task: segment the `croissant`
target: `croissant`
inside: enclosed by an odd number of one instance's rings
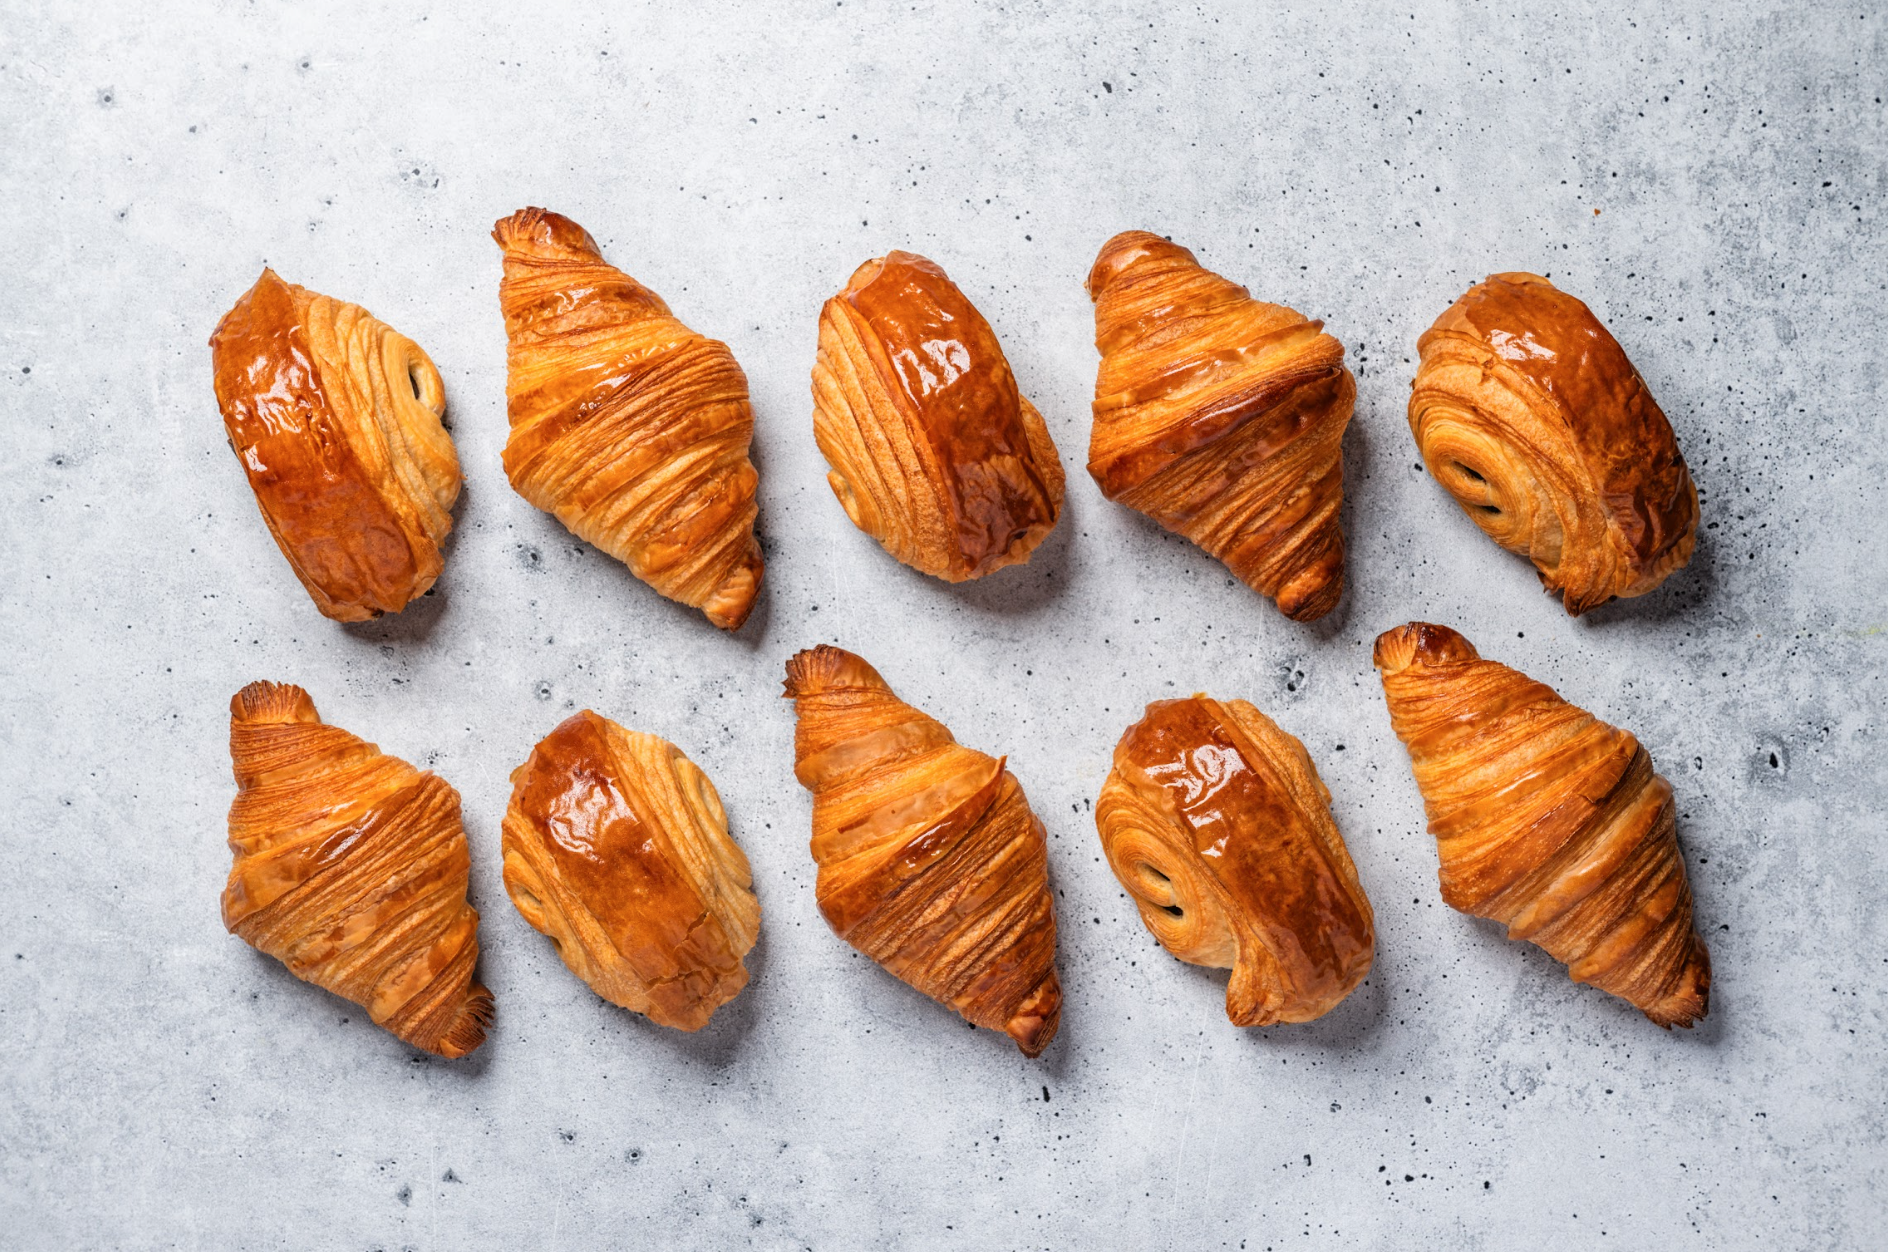
[[[758,938],[759,912],[747,859],[728,834],[726,815],[712,782],[677,747],[655,736],[633,732],[586,709],[566,720],[535,746],[530,758],[513,773],[514,790],[503,821],[504,882],[514,904],[532,927],[547,935],[567,966],[604,998],[666,1026],[695,1031],[748,984],[743,959]]]
[[[794,656],[787,664],[786,695],[796,700],[795,774],[813,795],[812,853],[818,866],[816,894],[820,910],[836,934],[899,978],[981,1027],[1004,1031],[1031,1058],[1045,1050],[1060,1024],[1061,990],[1055,966],[1056,927],[1048,883],[1045,833],[1006,762],[958,745],[945,726],[898,699],[877,672],[858,655],[822,645]]]
[[[1244,288],[1200,266],[1189,250],[1143,230],[1118,234],[1104,245],[1085,284],[1095,306],[1098,368],[1088,469],[1105,495],[1146,515],[1205,550],[1294,620],[1311,621],[1335,608],[1343,589],[1344,539],[1338,514],[1343,500],[1341,442],[1353,410],[1355,387],[1339,341],[1290,308],[1254,300]]]
[[[1374,649],[1394,730],[1406,746],[1438,846],[1442,897],[1453,909],[1505,923],[1510,938],[1531,940],[1569,967],[1571,977],[1625,999],[1661,1026],[1688,1026],[1706,1014],[1711,977],[1708,952],[1694,928],[1692,895],[1676,837],[1672,790],[1633,735],[1604,723],[1512,668],[1482,659],[1467,640],[1447,627],[1413,622],[1380,635]]]
[[[664,597],[701,609],[714,625],[734,631],[746,620],[759,589],[764,561],[755,535],[757,473],[749,457],[754,422],[745,375],[724,343],[698,335],[679,322],[658,295],[605,262],[589,233],[567,217],[529,207],[495,224],[493,236],[505,252],[500,297],[509,341],[507,390],[510,431],[502,457],[512,487],[531,504],[556,516],[570,531],[616,558]]]
[[[1120,739],[1094,814],[1109,865],[1137,905],[1144,924],[1167,950],[1186,963],[1234,970],[1227,988],[1227,1016],[1237,1026],[1311,1021],[1332,1009],[1364,979],[1374,960],[1374,917],[1346,847],[1329,813],[1330,796],[1302,744],[1246,701],[1220,702],[1199,694],[1190,698],[1153,702]]]
[[[365,1007],[372,1021],[410,1045],[452,1059],[480,1047],[493,1013],[493,996],[476,979],[478,913],[466,902],[470,857],[457,793],[451,786],[337,727],[322,723],[306,690],[290,685],[256,681],[232,698],[230,748],[238,792],[229,812],[229,845],[235,858],[221,902],[225,928],[257,949],[283,962],[293,974]]]
[[[897,251],[859,266],[843,292],[826,301],[821,313],[813,384],[815,441],[832,468],[827,480],[851,520],[901,562],[954,583],[975,578],[1025,560],[1057,523],[1063,500],[1064,479],[1057,452],[1039,412],[1021,395],[1001,348],[985,319],[937,264],[915,254]]]
[[[461,472],[451,438],[442,424],[444,400],[442,379],[426,352],[360,307],[290,285],[268,269],[224,316],[211,337],[215,390],[230,444],[242,464],[271,535],[323,616],[355,622],[398,611],[430,589],[443,567],[441,544],[451,528],[450,511],[460,491]]]
[[[1419,338],[1420,362],[1408,408],[1409,422],[1427,468],[1478,526],[1501,546],[1531,559],[1545,585],[1575,616],[1615,598],[1643,595],[1688,561],[1696,544],[1698,496],[1668,421],[1620,346],[1584,304],[1533,273],[1502,273],[1470,289]]]

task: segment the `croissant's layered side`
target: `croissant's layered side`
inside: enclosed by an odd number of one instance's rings
[[[1615,339],[1582,302],[1535,274],[1504,272],[1468,290],[1419,340],[1420,363],[1408,409],[1409,423],[1428,469],[1478,525],[1500,545],[1530,558],[1544,583],[1575,616],[1613,599],[1647,593],[1688,561],[1695,547],[1699,510],[1697,494],[1669,422]]]
[[[813,383],[815,440],[832,468],[827,479],[851,520],[902,563],[952,582],[974,579],[1025,560],[1057,523],[1065,484],[1057,452],[1039,413],[1021,394],[993,331],[978,311],[937,265],[915,254],[896,251],[859,267],[843,292],[827,301],[821,312]]]
[[[1374,916],[1343,840],[1329,814],[1330,796],[1302,744],[1246,701],[1221,702],[1198,695],[1148,704],[1144,717],[1123,735],[1095,809],[1096,824],[1112,870],[1134,900],[1145,925],[1171,954],[1192,964],[1233,969],[1227,992],[1227,1017],[1239,1027],[1314,1020],[1335,1006],[1368,975],[1374,955]]]
[[[1568,966],[1572,977],[1630,1001],[1657,1024],[1688,1026],[1706,1014],[1711,977],[1708,951],[1694,928],[1692,895],[1676,835],[1672,791],[1635,737],[1562,700],[1552,689],[1504,665],[1482,659],[1465,638],[1445,627],[1413,622],[1379,636],[1374,653],[1395,733],[1405,743],[1438,847],[1443,898],[1452,908],[1506,924],[1510,938],[1531,940]]]
[[[757,940],[760,914],[747,859],[728,833],[726,815],[712,782],[677,747],[655,736],[630,731],[586,709],[559,725],[512,775],[514,791],[503,821],[504,884],[520,914],[551,941],[567,966],[605,999],[666,1025],[693,1032],[748,984],[743,958]]]
[[[308,694],[299,687],[258,681],[244,688],[231,701],[230,751],[239,792],[229,812],[229,845],[235,857],[221,903],[226,927],[255,948],[282,961],[295,975],[363,1006],[373,1021],[412,1046],[446,1057],[461,1057],[481,1045],[494,1008],[491,994],[475,980],[478,916],[466,900],[470,858],[456,790],[430,772],[422,772],[339,728],[322,723]]]
[[[660,296],[602,260],[599,248],[583,228],[558,214],[531,207],[498,222],[492,235],[505,252],[500,298],[509,340],[507,397],[511,430],[502,456],[514,490],[579,536],[620,560],[663,596],[700,609],[716,625],[732,631],[746,619],[759,589],[764,561],[755,535],[757,474],[749,455],[754,423],[745,376],[726,344],[696,334],[675,318]]]
[[[852,653],[824,645],[789,660],[785,693],[796,700],[796,775],[814,796],[812,852],[818,867],[816,893],[821,912],[837,934],[900,978],[981,1027],[1007,1032],[1026,1055],[1036,1056],[1050,1043],[1060,1022],[1061,991],[1055,967],[1056,928],[1048,883],[1045,833],[1005,762],[959,745],[945,726],[898,699],[872,667]]]
[[[1095,310],[1098,369],[1088,469],[1106,496],[1146,514],[1201,547],[1294,620],[1310,621],[1329,612],[1342,597],[1345,548],[1339,513],[1343,498],[1341,440],[1353,411],[1355,388],[1340,341],[1290,308],[1251,299],[1246,289],[1200,266],[1190,251],[1147,232],[1130,230],[1105,243],[1086,282]]]
[[[460,463],[444,425],[443,383],[424,351],[359,306],[307,291],[267,270],[223,318],[211,338],[216,393],[228,436],[275,541],[321,613],[338,621],[358,621],[397,611],[432,587],[444,564],[441,549],[461,483]]]

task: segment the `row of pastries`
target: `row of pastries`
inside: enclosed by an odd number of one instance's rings
[[[1374,654],[1394,731],[1407,747],[1437,845],[1444,901],[1543,946],[1581,980],[1628,1000],[1659,1025],[1689,1025],[1706,1011],[1711,976],[1674,831],[1672,793],[1638,742],[1436,625],[1414,622],[1380,636]],[[656,294],[605,262],[589,233],[559,214],[528,208],[497,223],[508,352],[506,474],[520,495],[721,629],[741,627],[762,580],[747,379],[726,345],[688,329]],[[1257,300],[1168,239],[1134,230],[1107,241],[1088,276],[1099,354],[1088,470],[1103,494],[1187,537],[1297,621],[1327,614],[1343,594],[1342,442],[1357,392],[1338,339],[1290,308]],[[811,794],[818,908],[838,936],[925,994],[1037,1056],[1057,1033],[1062,998],[1045,832],[1006,760],[960,744],[857,655],[822,645],[788,661],[785,688],[797,711],[794,773]],[[478,917],[465,898],[471,858],[454,788],[321,719],[305,690],[265,681],[232,700],[227,928],[418,1048],[461,1057],[485,1038],[494,998],[476,979]],[[1429,469],[1485,533],[1531,560],[1571,614],[1651,590],[1690,557],[1698,499],[1670,426],[1621,348],[1583,304],[1536,275],[1508,273],[1471,287],[1422,337],[1408,420]],[[1229,970],[1226,1013],[1239,1026],[1312,1021],[1360,985],[1375,959],[1374,913],[1309,753],[1250,702],[1201,695],[1153,703],[1122,735],[1093,811],[1104,854],[1148,930],[1179,960]],[[421,348],[366,312],[264,273],[212,336],[216,391],[230,440],[276,542],[323,615],[344,621],[397,612],[436,581],[461,479],[438,372]],[[992,327],[937,264],[908,252],[869,260],[819,312],[812,429],[845,514],[900,562],[955,583],[1025,562],[1058,522],[1067,486],[1045,420],[1020,390]],[[504,885],[516,909],[599,996],[667,1026],[695,1030],[744,988],[761,905],[713,782],[674,745],[586,710],[552,729],[517,770],[502,827]]]
[[[1636,739],[1478,651],[1449,627],[1414,622],[1381,635],[1374,655],[1394,731],[1407,747],[1439,853],[1442,897],[1454,909],[1499,921],[1567,965],[1571,977],[1626,999],[1660,1026],[1689,1025],[1706,1012],[1711,974],[1675,832],[1672,792]],[[834,933],[889,972],[1034,1057],[1056,1036],[1062,1003],[1046,832],[1006,760],[960,744],[942,723],[904,701],[863,657],[823,644],[787,661],[785,691],[796,710],[794,774],[811,795],[817,906]],[[238,790],[228,821],[233,861],[222,903],[227,928],[298,975],[366,1007],[371,1019],[411,1045],[453,1058],[478,1048],[493,1017],[493,995],[476,980],[478,914],[466,902],[471,856],[454,788],[321,719],[302,688],[258,681],[231,700],[230,749]],[[1367,977],[1376,952],[1373,908],[1330,810],[1331,798],[1303,744],[1250,703],[1201,695],[1155,702],[1121,735],[1093,811],[1105,858],[1155,939],[1180,961],[1229,970],[1225,1013],[1239,1027],[1310,1021],[1332,1010]],[[597,995],[665,1026],[696,1031],[745,987],[761,914],[752,874],[713,782],[676,745],[584,710],[551,730],[516,770],[502,825],[503,884],[518,912]]]
[[[566,217],[529,207],[493,227],[504,261],[499,293],[508,339],[506,475],[517,492],[660,591],[732,631],[747,619],[762,580],[748,381],[727,345],[689,329],[657,294],[605,261],[590,234]],[[1342,443],[1357,393],[1340,341],[1316,322],[1202,267],[1188,249],[1142,230],[1109,239],[1087,277],[1099,354],[1087,469],[1103,494],[1191,540],[1296,621],[1328,614],[1344,590]],[[1477,525],[1504,547],[1526,555],[1571,614],[1651,590],[1688,560],[1696,540],[1698,497],[1668,421],[1618,343],[1582,302],[1533,274],[1501,273],[1471,288],[1422,335],[1407,417],[1426,465]],[[216,390],[229,437],[277,544],[322,614],[346,622],[398,611],[435,582],[461,479],[437,369],[420,347],[359,307],[287,283],[267,269],[211,336]],[[1066,487],[1059,457],[1043,417],[1022,392],[990,324],[938,264],[900,250],[864,263],[819,312],[812,429],[845,514],[903,564],[956,583],[1026,561],[1059,520]]]

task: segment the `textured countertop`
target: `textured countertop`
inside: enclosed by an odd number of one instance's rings
[[[730,1248],[1869,1247],[1888,1199],[1883,712],[1887,618],[1883,337],[1886,15],[1860,6],[1720,4],[1715,18],[1430,3],[1243,8],[931,4],[454,6],[0,4],[0,712],[0,1240],[18,1248]],[[1438,899],[1435,851],[1369,662],[1374,635],[1411,617],[1440,621],[1642,739],[1677,792],[1681,837],[1717,976],[1707,1021],[1671,1034]],[[693,327],[729,342],[753,384],[767,582],[753,621],[732,638],[656,595],[509,491],[502,472],[504,353],[491,222],[528,203],[570,214]],[[1165,232],[1256,294],[1320,317],[1347,346],[1360,394],[1345,448],[1350,592],[1329,620],[1296,626],[1186,543],[1101,498],[1083,470],[1095,353],[1083,278],[1102,240],[1130,226]],[[817,913],[781,663],[821,640],[858,650],[967,744],[1007,755],[1048,829],[1067,1001],[1060,1037],[1036,1063],[909,990],[832,936]],[[327,718],[444,777],[463,793],[496,1027],[483,1051],[457,1064],[419,1055],[222,930],[228,696],[258,676],[305,684]],[[1416,337],[1472,280],[1505,268],[1548,273],[1610,324],[1670,416],[1704,499],[1698,554],[1661,591],[1572,621],[1421,472],[1404,417]],[[1379,920],[1375,972],[1319,1023],[1242,1032],[1223,1018],[1223,979],[1160,952],[1104,864],[1089,810],[1118,735],[1148,700],[1200,690],[1252,700],[1306,742]],[[272,544],[217,419],[206,336],[266,262],[292,281],[361,303],[424,346],[442,370],[467,483],[439,590],[396,618],[346,628],[319,618]],[[896,246],[937,258],[986,314],[1059,444],[1070,487],[1064,521],[1027,566],[954,588],[899,567],[844,519],[809,432],[816,310],[860,261]],[[584,706],[677,741],[718,782],[765,909],[751,987],[696,1037],[664,1030],[598,1000],[511,908],[498,879],[508,771],[558,719]]]

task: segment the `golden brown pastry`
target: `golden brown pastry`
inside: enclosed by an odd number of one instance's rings
[[[493,1013],[493,997],[476,979],[478,913],[466,902],[470,859],[457,793],[449,784],[320,719],[306,691],[295,686],[256,681],[232,698],[230,746],[238,793],[229,813],[229,845],[235,857],[221,903],[227,930],[286,965],[293,974],[363,1006],[373,1021],[408,1044],[448,1058],[462,1057],[482,1044]]]
[[[360,307],[290,285],[268,269],[226,315],[211,336],[216,394],[228,435],[275,541],[321,613],[338,621],[361,621],[399,610],[432,587],[442,568],[441,544],[451,528],[450,510],[460,492],[461,472],[452,440],[441,423],[445,407],[441,378],[426,352]]]
[[[757,474],[749,455],[754,423],[745,376],[726,344],[696,334],[675,318],[660,296],[603,261],[593,238],[568,217],[529,207],[495,224],[493,236],[505,252],[500,298],[509,340],[507,397],[511,430],[502,456],[510,482],[522,497],[619,561],[663,596],[700,609],[718,627],[737,630],[751,611],[762,578],[763,560],[755,535]]]
[[[872,667],[856,655],[828,645],[794,655],[787,664],[786,695],[796,700],[796,775],[813,795],[812,853],[818,865],[816,893],[821,912],[838,935],[901,979],[982,1027],[1006,1032],[1031,1058],[1046,1049],[1060,1023],[1061,991],[1055,967],[1056,927],[1048,883],[1045,833],[1004,761],[958,745],[945,726],[898,699]]]
[[[1405,743],[1438,847],[1443,898],[1453,909],[1505,923],[1510,938],[1531,940],[1569,966],[1572,978],[1626,999],[1661,1026],[1688,1026],[1706,1014],[1711,977],[1708,952],[1694,928],[1692,896],[1675,832],[1672,791],[1635,737],[1568,703],[1548,687],[1506,666],[1482,659],[1467,640],[1447,627],[1412,622],[1379,636],[1374,653],[1395,733]]]
[[[954,583],[975,578],[1024,561],[1058,521],[1065,483],[1056,449],[1038,411],[1022,396],[992,329],[974,306],[936,264],[916,254],[896,251],[862,265],[822,310],[813,382],[815,440],[831,466],[828,481],[851,520],[902,563]]]
[[[533,927],[548,936],[567,966],[604,998],[665,1026],[697,1031],[749,981],[742,961],[757,939],[760,912],[746,856],[729,836],[725,812],[711,780],[675,746],[653,735],[636,733],[586,709],[566,720],[535,746],[530,758],[513,773],[514,791],[503,821],[504,883],[517,909]]]
[[[1136,509],[1198,545],[1294,620],[1311,621],[1335,608],[1343,589],[1344,539],[1339,518],[1342,497],[1341,440],[1354,408],[1355,386],[1338,340],[1290,308],[1251,299],[1246,289],[1200,266],[1189,250],[1143,230],[1118,234],[1103,246],[1086,283],[1095,306],[1096,344],[1099,354],[1088,470],[1108,498]]]
[[[1233,969],[1227,992],[1227,1015],[1239,1027],[1310,1021],[1333,1009],[1370,972],[1374,951],[1374,917],[1346,847],[1329,813],[1330,796],[1302,744],[1248,702],[1195,697],[1154,702],[1116,745],[1113,766],[1095,807],[1095,819],[1111,868],[1134,900],[1145,925],[1168,951],[1190,964]]]
[[[1668,421],[1619,345],[1584,304],[1535,274],[1497,273],[1462,296],[1419,340],[1420,361],[1407,414],[1426,466],[1478,526],[1503,547],[1528,557],[1571,614],[1579,615],[1616,597],[1644,595],[1689,560],[1696,542],[1698,496]]]

